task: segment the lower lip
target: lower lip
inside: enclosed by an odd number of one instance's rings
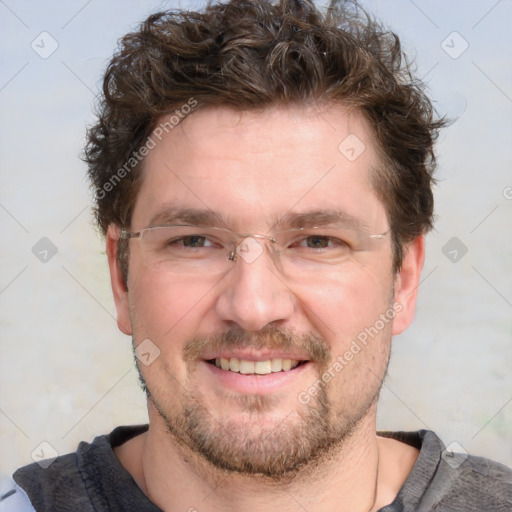
[[[261,375],[253,374],[247,375],[221,369],[203,360],[200,364],[200,369],[204,368],[213,377],[225,387],[230,389],[239,393],[252,394],[273,393],[271,392],[282,391],[284,387],[295,381],[302,376],[305,371],[311,366],[310,362],[304,363],[292,370],[272,373]]]

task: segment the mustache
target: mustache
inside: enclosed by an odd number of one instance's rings
[[[289,351],[304,353],[310,360],[324,364],[330,360],[331,352],[330,347],[323,337],[310,333],[300,334],[293,331],[270,326],[258,332],[251,332],[240,329],[234,329],[221,333],[195,337],[188,341],[184,348],[184,360],[188,362],[196,361],[207,351],[216,351],[221,352],[226,349],[239,348],[247,348]]]

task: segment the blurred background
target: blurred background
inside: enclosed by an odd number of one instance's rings
[[[116,425],[147,422],[145,400],[134,369],[130,339],[117,331],[102,238],[97,234],[90,211],[91,197],[80,157],[86,126],[94,121],[92,110],[103,72],[120,36],[131,30],[151,12],[166,8],[202,6],[202,2],[94,0],[50,1],[0,0],[0,106],[3,120],[0,126],[0,226],[1,240],[0,289],[0,475],[8,475],[17,467],[36,460],[42,452],[46,457],[75,450],[78,442],[110,431]],[[512,2],[508,0],[374,0],[361,3],[400,35],[439,111],[457,120],[440,136],[436,197],[437,226],[427,241],[427,258],[419,293],[419,302],[414,326],[395,339],[391,367],[382,392],[378,427],[382,430],[433,429],[450,447],[491,458],[512,466],[512,97]]]

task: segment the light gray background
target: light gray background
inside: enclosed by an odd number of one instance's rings
[[[15,467],[32,461],[31,454],[53,455],[51,445],[59,454],[74,450],[79,440],[87,440],[120,424],[146,422],[145,401],[134,372],[129,338],[117,331],[102,240],[93,227],[84,165],[78,157],[84,142],[84,127],[93,120],[91,110],[102,72],[117,40],[150,12],[163,7],[177,7],[177,2],[101,1],[48,1],[0,0],[0,27],[2,54],[0,73],[1,138],[0,217],[1,242],[0,293],[1,350],[0,359],[0,474],[9,474]],[[428,82],[430,93],[442,111],[460,118],[440,137],[437,197],[437,230],[428,237],[428,249],[415,325],[394,341],[393,359],[381,399],[379,428],[399,430],[429,428],[439,432],[446,444],[457,442],[463,449],[512,465],[512,279],[511,275],[512,161],[512,1],[374,0],[363,3],[401,35],[410,54],[417,56],[418,74]],[[31,250],[42,237],[48,237],[59,251],[42,263]],[[33,40],[39,52],[50,51],[52,42],[40,32],[47,31],[59,46],[46,60],[30,47]],[[443,253],[443,247],[453,236],[459,239],[444,252],[458,251],[456,263]],[[468,252],[461,258],[462,243]]]

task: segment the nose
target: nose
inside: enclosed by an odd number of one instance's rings
[[[234,256],[233,268],[225,278],[224,287],[217,300],[216,311],[222,321],[234,324],[247,331],[259,331],[269,324],[289,320],[296,308],[297,301],[292,291],[279,273],[263,241],[258,241],[254,238],[247,238],[238,247]]]

